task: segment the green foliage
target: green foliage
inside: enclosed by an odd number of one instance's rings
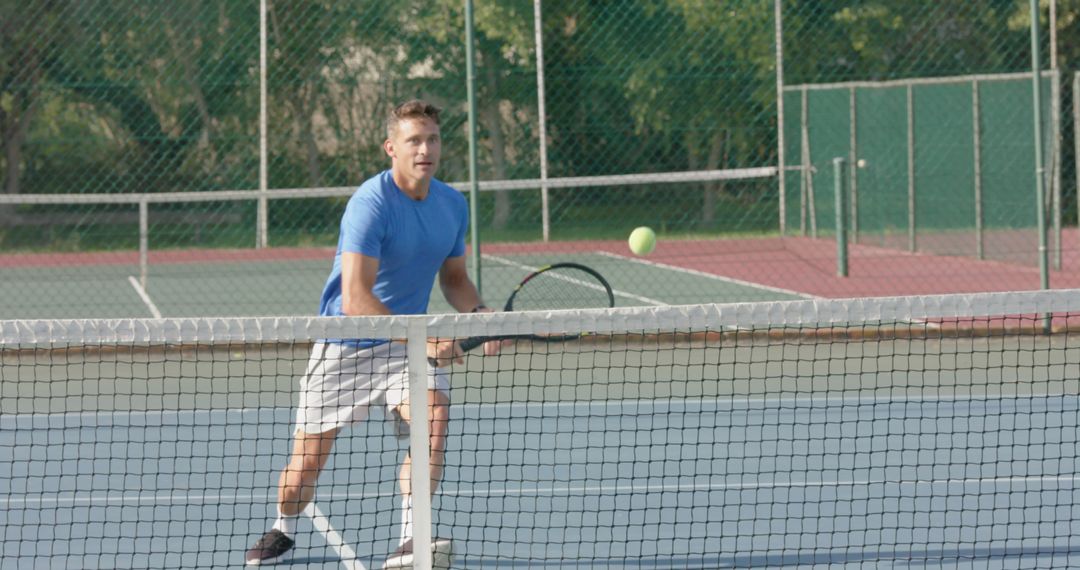
[[[134,0],[0,0],[0,180],[5,193],[153,192],[256,188],[258,184],[259,114],[259,3],[224,0],[149,2]],[[770,0],[568,0],[543,3],[542,27],[549,168],[550,177],[684,171],[776,164],[776,79],[774,2]],[[268,76],[269,176],[271,188],[353,186],[389,165],[382,147],[385,110],[404,99],[421,95],[444,107],[444,180],[469,178],[464,10],[461,0],[387,2],[383,0],[286,2],[268,1]],[[1026,66],[1026,3],[1011,1],[784,0],[784,81],[791,83],[1020,71]],[[475,0],[480,179],[539,178],[537,62],[532,1]],[[730,231],[776,199],[770,185],[689,185],[691,211],[667,216],[689,227]],[[486,196],[480,224],[501,231],[538,224],[534,193],[499,192]],[[271,229],[317,235],[336,232],[335,202],[323,200],[271,214]],[[632,197],[643,212],[658,208],[646,195],[579,188],[564,195],[601,225],[616,209],[601,200]],[[1080,0],[1059,1],[1059,32],[1076,32]],[[1064,62],[1079,58],[1075,42],[1059,41]],[[723,214],[742,210],[733,220]]]

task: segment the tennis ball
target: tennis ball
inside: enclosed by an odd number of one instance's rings
[[[642,226],[634,229],[631,233],[628,240],[629,247],[632,252],[637,255],[648,255],[655,249],[656,243],[656,236],[653,230],[648,227]]]

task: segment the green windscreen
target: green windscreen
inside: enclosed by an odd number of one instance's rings
[[[851,242],[942,255],[960,255],[1030,264],[1038,263],[1038,241],[1035,193],[1035,155],[1031,79],[1021,74],[788,87],[785,96],[785,127],[788,174],[785,187],[787,235],[832,235],[835,224],[834,157],[854,162],[843,178],[849,206],[846,217]],[[1055,129],[1049,110],[1055,84],[1048,76],[1042,82],[1044,158],[1049,173]]]
[[[858,143],[858,158],[866,162],[856,170],[858,204],[858,242],[890,247],[907,247],[908,231],[908,207],[907,104],[907,88],[902,86],[877,89],[857,89],[856,94],[856,136]]]
[[[848,89],[816,90],[808,92],[808,113],[807,122],[810,135],[810,159],[815,168],[813,178],[814,192],[814,204],[817,216],[817,228],[832,233],[835,225],[835,210],[833,160],[836,157],[848,158],[850,146],[850,125],[849,102],[850,94]]]

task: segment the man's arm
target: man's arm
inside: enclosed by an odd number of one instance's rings
[[[475,285],[468,274],[464,256],[448,258],[443,264],[439,273],[439,283],[445,297],[449,304],[460,312],[495,312],[490,308],[485,306]],[[485,343],[483,352],[487,355],[497,354],[508,341],[500,341],[496,340]],[[462,353],[457,343],[452,343],[454,362],[462,362]]]
[[[483,305],[478,291],[468,274],[464,256],[447,258],[440,269],[439,274],[439,285],[448,303],[459,312],[470,312]]]
[[[342,273],[342,311],[345,315],[356,316],[389,315],[393,313],[374,295],[373,290],[379,265],[379,259],[357,253],[343,252],[341,257]]]

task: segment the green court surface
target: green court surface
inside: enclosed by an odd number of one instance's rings
[[[305,259],[156,264],[150,266],[143,289],[137,265],[98,265],[15,267],[5,269],[0,285],[0,319],[52,318],[111,318],[316,315],[320,295],[332,262],[332,252],[324,259]],[[515,285],[528,273],[544,265],[568,260],[591,266],[606,277],[615,291],[617,306],[629,306],[799,299],[798,294],[652,262],[645,258],[629,258],[598,252],[484,256],[478,281],[488,305],[501,307]],[[436,285],[428,312],[436,313],[450,310]]]

